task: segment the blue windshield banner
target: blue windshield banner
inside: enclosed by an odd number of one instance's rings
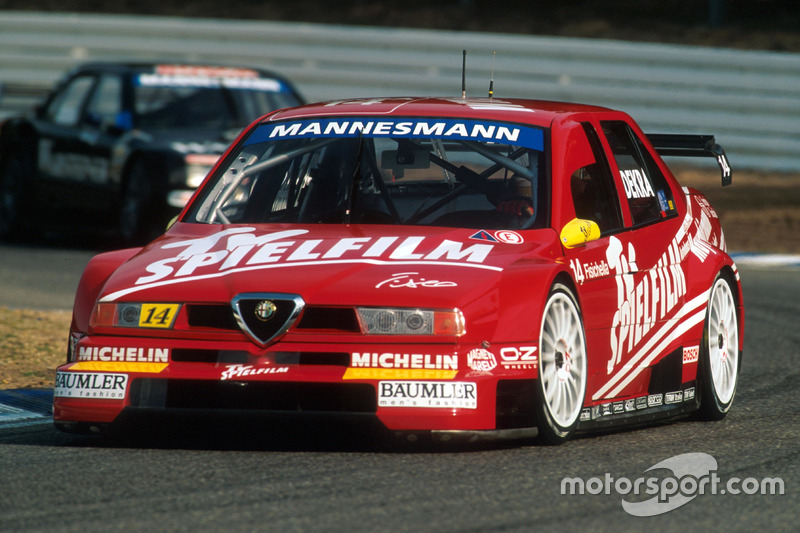
[[[446,118],[389,118],[340,117],[334,118],[279,122],[263,124],[256,129],[244,143],[248,145],[274,140],[313,138],[352,138],[356,137],[391,138],[424,138],[478,141],[515,145],[542,151],[544,143],[542,129],[510,123]]]

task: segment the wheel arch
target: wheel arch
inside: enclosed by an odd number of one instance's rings
[[[91,314],[95,304],[107,281],[116,269],[141,250],[141,248],[130,248],[104,253],[94,256],[89,262],[81,275],[75,295],[73,306],[72,327],[74,332],[87,333]]]
[[[140,149],[133,149],[127,156],[122,166],[120,177],[119,195],[121,197],[126,188],[132,172],[136,165],[143,165],[147,169],[150,165],[149,158],[146,152]]]
[[[562,270],[556,275],[551,284],[551,288],[556,283],[560,283],[568,287],[573,294],[576,299],[578,303],[579,311],[582,309],[582,305],[579,290],[578,292],[578,287],[573,279],[566,270]]]
[[[182,167],[184,163],[183,156],[171,150],[160,149],[140,143],[135,143],[129,150],[121,167],[121,192],[126,184],[132,170],[136,165],[141,164],[148,170],[148,180],[155,195],[166,191],[170,185],[171,174]]]
[[[499,303],[502,311],[498,316],[497,324],[493,337],[494,342],[538,342],[541,325],[541,315],[554,284],[559,282],[570,288],[575,296],[580,307],[580,298],[576,289],[576,285],[566,268],[559,268],[559,265],[548,265],[532,270],[522,270],[510,272],[504,279],[501,286]]]

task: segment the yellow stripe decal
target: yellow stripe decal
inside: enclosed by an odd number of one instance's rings
[[[136,373],[159,373],[165,369],[168,365],[167,363],[148,363],[108,362],[83,361],[72,364],[68,370],[83,371],[129,372]]]
[[[362,379],[365,380],[425,380],[438,379],[447,380],[454,379],[458,372],[457,370],[416,369],[391,369],[369,368],[348,368],[344,375],[343,379],[348,380]]]

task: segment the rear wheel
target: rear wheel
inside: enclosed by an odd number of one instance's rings
[[[700,415],[708,419],[719,420],[725,417],[732,404],[737,385],[739,364],[739,324],[737,308],[733,290],[729,281],[722,276],[718,276],[712,288],[706,316],[703,339],[700,351],[700,362],[699,375],[701,391]]]
[[[571,290],[563,284],[556,283],[551,290],[543,314],[540,338],[539,377],[536,391],[537,403],[536,408],[539,436],[546,444],[559,444],[569,438],[576,428],[583,405],[587,383],[587,362],[585,334],[577,301]]]

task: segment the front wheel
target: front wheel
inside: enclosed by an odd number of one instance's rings
[[[730,284],[723,276],[718,276],[713,285],[710,295],[706,317],[702,344],[700,350],[700,363],[699,374],[701,397],[700,413],[702,417],[713,420],[719,420],[725,417],[732,404],[737,385],[739,364],[739,319],[734,294]]]
[[[0,169],[0,239],[18,237],[23,227],[23,196],[25,185],[25,174],[22,161],[15,155],[7,155]]]
[[[542,317],[540,336],[539,380],[536,389],[536,406],[537,424],[540,438],[547,444],[560,444],[571,436],[577,426],[584,401],[587,384],[587,359],[585,334],[582,319],[576,298],[568,287],[559,283],[555,283],[549,295]]]
[[[136,162],[131,168],[123,187],[118,214],[118,233],[125,245],[141,245],[150,237],[152,202],[152,190],[147,170],[143,164]]]

